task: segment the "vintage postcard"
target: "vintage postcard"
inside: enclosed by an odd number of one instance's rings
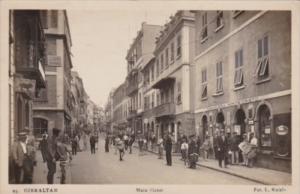
[[[22,1],[0,1],[0,51],[1,163],[1,193],[13,194],[46,193],[200,193],[271,193],[294,194],[299,193],[299,105],[299,84],[300,3],[295,1],[116,1]]]

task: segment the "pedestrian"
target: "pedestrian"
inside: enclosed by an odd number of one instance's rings
[[[125,133],[125,135],[123,136],[125,147],[126,152],[128,148],[129,139],[128,135]]]
[[[211,140],[210,142],[210,137],[211,136],[207,135],[206,134],[204,142],[201,147],[203,151],[204,154],[203,157],[204,160],[208,159],[208,154],[211,149],[212,149]]]
[[[77,155],[77,150],[79,139],[77,135],[75,135],[71,142],[72,144],[72,155]]]
[[[171,155],[172,149],[172,140],[169,134],[168,134],[166,138],[165,146],[166,154],[166,158],[167,164],[168,166],[172,166],[172,153]]]
[[[107,133],[105,140],[105,152],[109,152],[109,136]]]
[[[142,155],[143,153],[143,147],[144,141],[142,137],[140,136],[138,140],[139,150],[139,155]]]
[[[158,159],[163,159],[163,152],[164,146],[164,142],[163,138],[160,138],[158,141],[158,145],[157,143],[158,149]]]
[[[188,146],[188,154],[189,164],[189,168],[195,169],[196,167],[196,163],[198,159],[198,152],[197,143],[195,139],[195,135],[191,135],[190,138],[190,142]]]
[[[27,152],[25,155],[25,156],[23,164],[24,173],[23,176],[23,183],[26,184],[32,184],[33,182],[33,178],[34,166],[36,166],[36,155],[35,142],[34,138],[32,138],[28,140],[28,142],[26,146]]]
[[[229,150],[231,153],[231,164],[233,164],[234,165],[239,163],[239,150],[238,146],[240,142],[240,138],[237,136],[237,132],[233,132],[233,134],[229,139]]]
[[[56,161],[59,157],[57,154],[57,138],[59,135],[60,131],[61,130],[57,128],[53,128],[53,135],[48,137],[47,140],[47,149],[46,149],[44,154],[46,155],[47,169],[48,167],[47,182],[49,184],[53,184],[53,181],[54,175],[56,172]]]
[[[94,135],[92,134],[90,137],[90,144],[91,154],[95,154],[95,148],[96,140]]]
[[[132,154],[132,147],[135,140],[135,137],[133,133],[129,138],[129,144],[128,142],[129,150],[129,154]]]
[[[181,145],[182,160],[184,161],[184,165],[186,165],[188,158],[188,150],[189,146],[185,139],[183,139],[183,141]]]
[[[200,156],[200,152],[201,144],[202,144],[200,136],[197,136],[196,144],[197,148],[197,152]]]
[[[25,156],[27,152],[26,143],[27,137],[27,133],[25,132],[20,132],[18,135],[18,139],[14,144],[12,147],[13,164],[14,168],[14,173],[15,183],[18,184],[22,183],[24,179],[22,179],[21,175],[24,174],[24,162]]]
[[[122,161],[123,161],[123,157],[125,153],[125,149],[124,140],[123,139],[119,139],[118,143],[117,141],[117,145],[119,152],[119,160]]]
[[[250,139],[249,137],[251,148],[251,149],[247,156],[248,158],[248,167],[251,167],[249,168],[253,167],[254,162],[256,155],[258,143],[258,141],[254,133],[250,133]]]
[[[214,133],[213,140],[213,148],[215,159],[218,160],[218,154],[217,143],[217,139],[219,135],[219,130],[217,127]]]
[[[217,140],[216,144],[217,148],[218,156],[219,167],[223,168],[222,167],[222,163],[224,160],[224,167],[227,168],[227,163],[228,163],[227,159],[228,145],[228,140],[226,136],[225,135],[224,129],[221,129],[220,135],[218,136],[216,142]]]
[[[118,143],[120,140],[121,139],[117,136],[116,135],[114,139],[114,143],[115,153],[113,154],[117,155],[118,149]]]
[[[148,142],[146,138],[144,136],[143,139],[143,148],[144,154],[148,153],[146,152],[148,149]]]
[[[40,141],[39,148],[41,152],[43,160],[43,162],[46,162],[46,153],[45,155],[47,148],[47,135],[46,133],[42,135],[42,140]]]
[[[71,155],[71,151],[69,150],[67,145],[68,141],[65,137],[61,136],[57,141],[57,153],[60,166],[61,172],[61,177],[60,182],[61,184],[65,184],[66,182],[66,170],[68,162],[69,159]]]

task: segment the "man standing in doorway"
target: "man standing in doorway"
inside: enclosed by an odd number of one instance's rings
[[[170,166],[172,166],[172,154],[171,156],[172,148],[172,140],[169,134],[168,134],[166,138],[165,144],[166,156],[167,165]]]

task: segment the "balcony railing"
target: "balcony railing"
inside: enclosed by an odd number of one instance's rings
[[[175,104],[171,102],[172,103],[167,103],[160,105],[156,107],[155,107],[153,112],[155,116],[156,117],[160,117],[164,116],[173,115],[175,114]]]

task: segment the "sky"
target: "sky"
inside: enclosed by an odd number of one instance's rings
[[[125,59],[128,50],[141,27],[142,22],[153,24],[163,25],[168,21],[170,16],[175,14],[177,10],[146,10],[141,9],[137,10],[69,10],[67,11],[71,33],[72,43],[71,51],[73,56],[72,60],[73,64],[73,70],[78,72],[83,81],[86,92],[95,103],[103,107],[107,101],[109,93],[112,88],[116,88],[125,81],[127,68],[127,63]]]

